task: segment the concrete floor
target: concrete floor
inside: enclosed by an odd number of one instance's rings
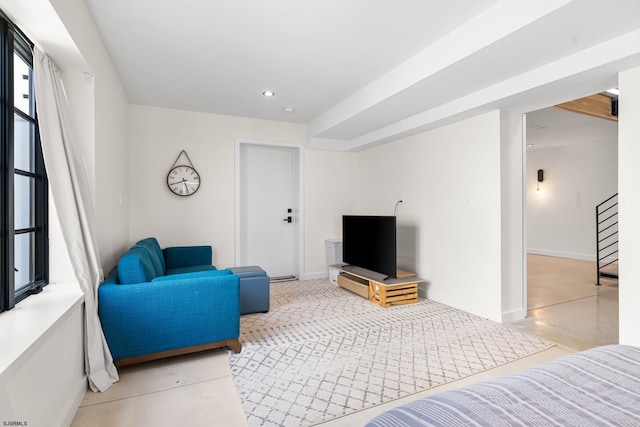
[[[596,273],[595,262],[536,255],[528,255],[528,318],[509,324],[517,328],[578,351],[601,345],[618,343],[618,292],[617,281],[609,279],[602,279],[603,286],[596,286]]]
[[[104,393],[88,392],[73,422],[72,427],[131,426],[163,426],[187,424],[191,426],[246,426],[246,420],[235,389],[228,362],[228,353],[220,350],[168,359],[120,369],[121,380]],[[552,348],[520,360],[420,393],[325,423],[326,426],[348,426],[363,425],[377,414],[401,404],[446,390],[509,374],[588,348],[618,342],[618,291],[615,285],[595,287],[595,263],[557,258],[530,255],[528,265],[528,318],[508,325],[559,344]]]

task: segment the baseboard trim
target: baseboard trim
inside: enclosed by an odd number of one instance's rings
[[[508,312],[503,312],[502,315],[502,323],[506,323],[521,320],[527,317],[526,316],[527,311],[523,309],[517,309],[519,310],[515,310]]]
[[[527,253],[537,255],[557,257],[588,261],[596,261],[595,255],[583,254],[567,252],[546,250],[540,249],[533,249],[529,248],[531,249],[527,249]]]
[[[493,314],[491,310],[486,307],[478,305],[473,301],[459,298],[458,296],[450,293],[435,291],[430,287],[426,293],[426,294],[419,289],[418,295],[420,296],[424,295],[428,299],[432,301],[437,302],[468,313],[491,320],[498,323],[502,323],[502,313],[496,310]]]
[[[329,277],[328,272],[327,270],[326,272],[310,273],[308,273],[300,275],[300,280],[312,280],[325,279]]]

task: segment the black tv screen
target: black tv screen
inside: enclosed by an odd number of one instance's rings
[[[396,278],[396,216],[365,216],[343,215],[343,263],[362,268],[385,275],[389,278]]]

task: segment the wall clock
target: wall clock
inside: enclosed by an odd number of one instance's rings
[[[167,176],[167,184],[170,190],[175,194],[179,196],[189,196],[195,193],[199,188],[201,183],[199,175],[189,158],[185,150],[182,150],[172,167]],[[183,154],[189,164],[178,164],[179,161]]]

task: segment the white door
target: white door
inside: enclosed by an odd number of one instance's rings
[[[271,278],[295,277],[295,272],[296,218],[294,214],[297,210],[295,205],[296,171],[296,154],[294,149],[283,147],[240,145],[240,155],[239,194],[240,198],[239,251],[240,265],[257,265],[264,269]]]

